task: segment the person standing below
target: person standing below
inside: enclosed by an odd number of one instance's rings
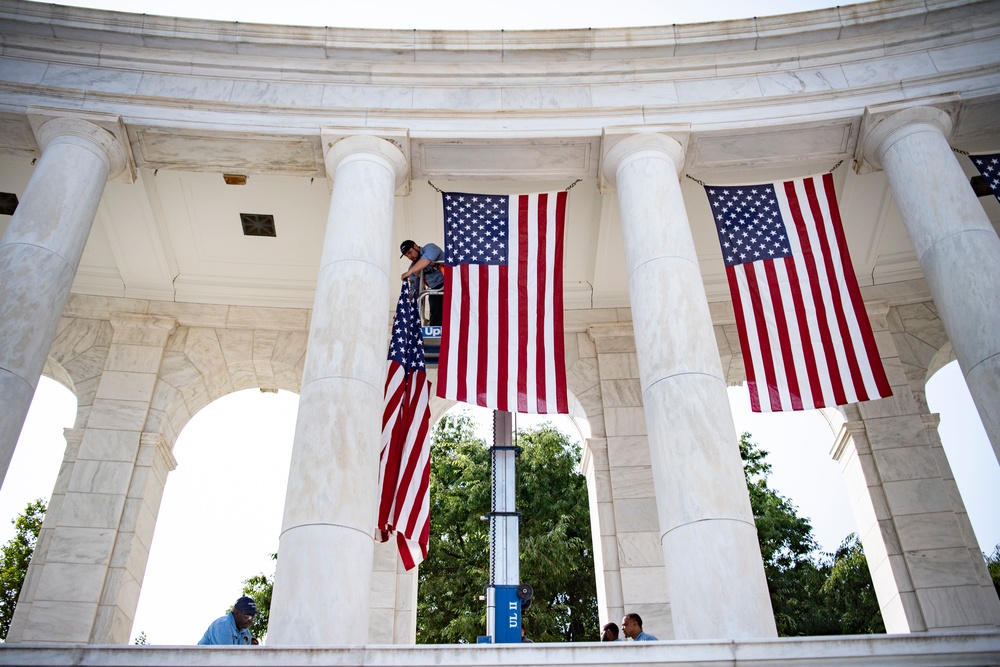
[[[411,240],[406,240],[400,245],[401,257],[407,257],[411,262],[409,269],[403,273],[401,279],[405,281],[418,274],[422,274],[426,287],[432,290],[440,290],[444,283],[444,277],[436,262],[443,260],[445,255],[441,248],[433,243],[429,243],[421,247]],[[439,294],[429,295],[430,309],[430,316],[428,324],[432,326],[441,326],[442,321],[443,295]]]
[[[637,613],[629,613],[624,616],[621,627],[622,631],[626,638],[630,638],[634,641],[656,641],[657,637],[644,632],[642,628],[642,619]]]
[[[258,613],[254,600],[246,595],[238,599],[234,605],[232,611],[214,621],[208,628],[198,644],[203,645],[251,645],[253,639],[248,630],[253,618]]]
[[[613,622],[609,622],[603,626],[600,640],[603,642],[608,641],[619,641],[619,626]]]

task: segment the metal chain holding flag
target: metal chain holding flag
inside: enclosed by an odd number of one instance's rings
[[[891,393],[847,248],[831,173],[797,180],[745,186],[705,186],[715,220],[731,291],[753,412],[813,409],[888,397]]]
[[[429,539],[430,413],[429,403],[431,386],[426,377],[424,351],[416,302],[408,282],[403,282],[394,318],[384,399],[379,477],[379,507],[375,537],[385,543],[395,532],[401,559],[406,570],[412,569],[426,557]]]

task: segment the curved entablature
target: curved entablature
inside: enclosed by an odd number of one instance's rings
[[[415,137],[599,136],[604,127],[687,123],[694,132],[726,131],[859,116],[868,104],[957,92],[968,102],[1000,93],[1000,2],[877,2],[776,17],[676,26],[580,30],[450,32],[287,27],[181,19],[79,9],[15,0],[0,1],[4,64],[0,80],[5,99],[0,109],[16,114],[32,107],[81,107],[122,115],[129,127],[156,125],[179,132],[252,130],[276,135],[315,134],[317,127],[357,126],[405,128]]]

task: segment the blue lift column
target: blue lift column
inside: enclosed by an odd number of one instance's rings
[[[490,580],[486,591],[487,611],[487,635],[479,638],[480,643],[520,643],[522,601],[518,595],[519,581],[519,514],[516,510],[515,497],[515,473],[516,447],[512,445],[513,427],[513,414],[505,411],[494,411],[494,442],[491,451],[491,468],[492,482],[490,522]]]

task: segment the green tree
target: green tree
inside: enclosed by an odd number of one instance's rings
[[[758,537],[778,633],[782,636],[799,636],[836,633],[836,629],[820,605],[820,590],[825,580],[825,572],[811,557],[818,549],[809,519],[798,516],[793,503],[768,486],[768,478],[773,467],[766,460],[768,453],[752,441],[750,433],[742,433],[739,444],[750,501],[758,533]]]
[[[141,631],[134,641],[134,645],[149,645],[148,638],[145,631]]]
[[[809,519],[797,516],[797,509],[793,503],[768,486],[767,479],[771,472],[766,452],[753,442],[749,433],[742,433],[740,440],[740,450],[744,463],[744,470],[754,516],[777,629],[780,636],[805,636],[885,632],[862,546],[854,535],[848,536],[832,557],[819,553]]]
[[[258,612],[254,617],[249,627],[250,635],[263,643],[267,633],[271,600],[272,596],[274,574],[268,576],[262,572],[244,581],[244,586],[242,594],[253,598]],[[270,558],[276,562],[277,553],[271,553]]]
[[[986,561],[989,573],[991,577],[996,590],[1000,597],[1000,544],[998,544],[990,556],[985,556]]]
[[[527,632],[536,641],[588,641],[598,636],[596,594],[586,481],[579,471],[580,450],[555,428],[547,425],[534,430],[519,430],[517,444],[522,448],[517,465],[517,507],[522,516],[520,527],[521,581],[532,585],[535,597],[523,616]],[[480,599],[489,580],[489,523],[479,518],[489,513],[491,492],[490,453],[486,443],[474,436],[474,424],[468,416],[444,416],[433,432],[431,463],[431,532],[428,557],[420,566],[417,610],[417,643],[472,642],[486,631],[486,605]]]
[[[0,639],[5,640],[9,629],[16,605],[37,540],[46,511],[46,502],[40,498],[27,505],[23,513],[10,522],[16,526],[16,535],[0,549]]]
[[[826,611],[831,614],[836,623],[837,634],[862,634],[885,633],[885,628],[865,555],[858,536],[852,533],[842,543],[833,556],[833,562],[826,581],[821,588],[822,600]]]

